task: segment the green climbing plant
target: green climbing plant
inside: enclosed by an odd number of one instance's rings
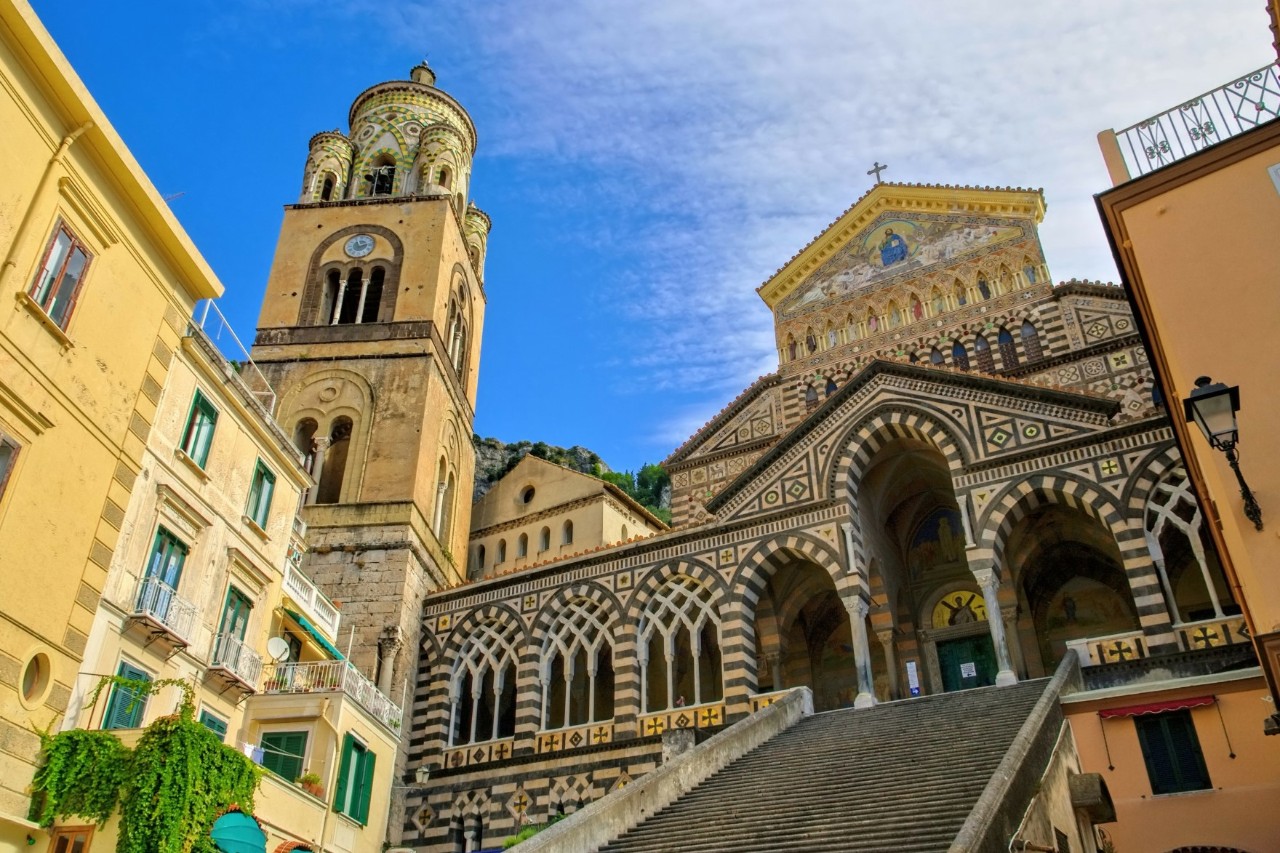
[[[209,833],[215,819],[234,804],[250,814],[262,770],[244,755],[225,746],[216,735],[194,718],[194,691],[189,683],[171,678],[148,682],[105,676],[90,696],[90,703],[95,704],[102,690],[113,685],[130,691],[137,702],[169,685],[179,688],[183,695],[176,713],[158,719],[147,727],[133,751],[124,746],[112,732],[75,730],[53,734],[41,732],[44,760],[34,779],[32,819],[47,827],[58,818],[77,816],[103,824],[119,809],[121,821],[116,853],[215,853]]]

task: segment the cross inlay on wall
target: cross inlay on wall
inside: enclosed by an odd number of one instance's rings
[[[873,168],[867,171],[867,175],[874,175],[876,184],[883,182],[882,181],[880,173],[889,167],[886,165],[879,164],[878,161],[874,161]]]

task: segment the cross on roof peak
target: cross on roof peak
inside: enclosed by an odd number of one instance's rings
[[[876,184],[882,183],[880,173],[889,167],[885,164],[879,164],[878,159],[873,163],[873,168],[867,171],[867,175],[874,175]]]

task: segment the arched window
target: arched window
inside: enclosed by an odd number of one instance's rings
[[[507,544],[505,538],[499,540],[497,547],[495,566],[505,562],[507,558]]]
[[[360,297],[358,308],[359,323],[373,323],[378,322],[385,275],[385,270],[381,267],[375,267]]]
[[[572,544],[574,539],[574,528],[572,520],[566,520],[563,525],[562,530],[562,544],[567,545]]]
[[[342,417],[335,420],[331,428],[328,446],[317,453],[317,462],[321,468],[315,503],[320,504],[333,504],[341,501],[343,483],[353,425],[350,418]]]
[[[478,546],[476,558],[476,567],[478,571],[483,572],[486,560],[486,547],[482,544]]]
[[[621,538],[623,542],[627,541],[629,537],[629,533],[627,525],[623,524],[621,528]]]
[[[647,713],[677,707],[717,701],[723,696],[719,615],[711,605],[712,591],[706,586],[688,575],[675,575],[666,581],[646,604],[639,624],[637,652],[641,669],[641,708]]]
[[[350,270],[345,282],[340,282],[333,306],[331,321],[332,325],[356,323],[359,316],[359,308],[364,287],[363,272],[359,267]]]
[[[932,291],[931,302],[932,313],[936,316],[944,313],[946,309],[946,303],[941,291],[936,288]]]
[[[614,673],[612,648],[609,642],[608,613],[603,605],[585,598],[576,598],[563,607],[550,627],[543,645],[539,670],[542,693],[542,729],[552,729],[608,720],[614,715]]]
[[[1037,329],[1030,321],[1024,321],[1021,327],[1020,335],[1021,335],[1024,351],[1028,360],[1032,362],[1040,360],[1044,357]]]
[[[1152,556],[1175,623],[1222,617],[1239,612],[1216,554],[1207,541],[1202,516],[1184,469],[1178,467],[1166,473],[1150,492],[1145,515],[1145,531],[1148,549]]]
[[[449,689],[450,711],[448,747],[515,736],[516,683],[519,631],[516,625],[488,621],[474,628],[461,650],[450,679]]]
[[[539,536],[539,552],[544,552],[550,549],[550,541],[551,537],[549,527],[544,526],[541,530]]]
[[[313,467],[316,449],[314,439],[318,426],[317,422],[311,418],[304,418],[296,424],[294,432],[294,445],[304,457],[304,468],[314,476]]]
[[[944,356],[935,345],[931,350],[930,355],[930,360],[933,365],[944,365]]]
[[[328,201],[332,199],[335,186],[335,180],[333,176],[326,173],[323,178],[320,194],[320,201]]]
[[[981,277],[978,279],[977,286],[978,292],[982,300],[987,300],[991,298],[992,294],[991,288],[985,277]]]
[[[833,379],[829,378],[828,377],[825,388],[825,396],[829,397],[837,391],[837,386]]]
[[[974,345],[974,349],[977,365],[977,369],[985,373],[995,373],[994,360],[990,348],[989,343],[984,335],[980,334],[975,338]]]
[[[441,166],[436,173],[437,180],[436,184],[448,191],[452,188],[452,176],[448,166]]]
[[[528,537],[526,533],[521,533],[518,538],[517,543],[517,550],[516,557],[521,558],[526,557],[528,553]]]
[[[446,539],[450,512],[449,508],[452,501],[451,488],[454,481],[445,458],[441,457],[438,464],[436,487],[436,504],[433,516],[433,529],[438,539],[442,540]]]
[[[959,340],[953,343],[952,352],[952,360],[954,365],[962,370],[968,371],[970,368],[970,363],[967,351],[965,347]]]
[[[389,195],[393,192],[396,172],[395,161],[389,154],[383,154],[373,164],[371,170],[365,177],[366,181],[370,183],[370,195],[374,196]]]
[[[1001,327],[998,333],[998,347],[1000,352],[1003,369],[1007,369],[1019,366],[1019,358],[1016,344],[1013,338],[1006,328]]]
[[[806,388],[805,395],[806,407],[811,409],[817,406],[818,402],[818,394],[816,390],[813,386],[809,386]]]

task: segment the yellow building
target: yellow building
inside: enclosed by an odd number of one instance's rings
[[[399,709],[337,652],[340,612],[299,570],[306,528],[295,515],[311,481],[292,442],[268,414],[273,396],[250,360],[234,369],[194,321],[176,350],[143,459],[139,482],[129,505],[89,641],[89,648],[63,728],[119,729],[122,740],[132,744],[141,729],[175,708],[180,692],[169,686],[146,702],[132,702],[126,687],[94,693],[104,674],[147,680],[178,679],[195,685],[197,718],[231,746],[243,749],[266,768],[254,811],[273,849],[281,843],[359,853],[378,851],[384,838],[394,758],[399,742]],[[99,850],[112,847],[118,827],[114,820],[92,837]],[[335,780],[358,763],[357,785],[339,786]],[[69,838],[88,829],[73,822],[55,831]],[[305,775],[309,791],[297,783]],[[208,321],[209,305],[199,315]]]
[[[109,569],[119,547],[126,510],[135,491],[162,392],[196,300],[220,295],[221,285],[24,0],[0,1],[0,224],[0,295],[12,309],[0,313],[0,622],[0,851],[23,849],[42,834],[25,819],[39,743],[34,728],[58,728],[71,696]]]
[[[528,454],[472,507],[468,573],[471,578],[488,577],[660,533],[668,527],[615,485]]]

